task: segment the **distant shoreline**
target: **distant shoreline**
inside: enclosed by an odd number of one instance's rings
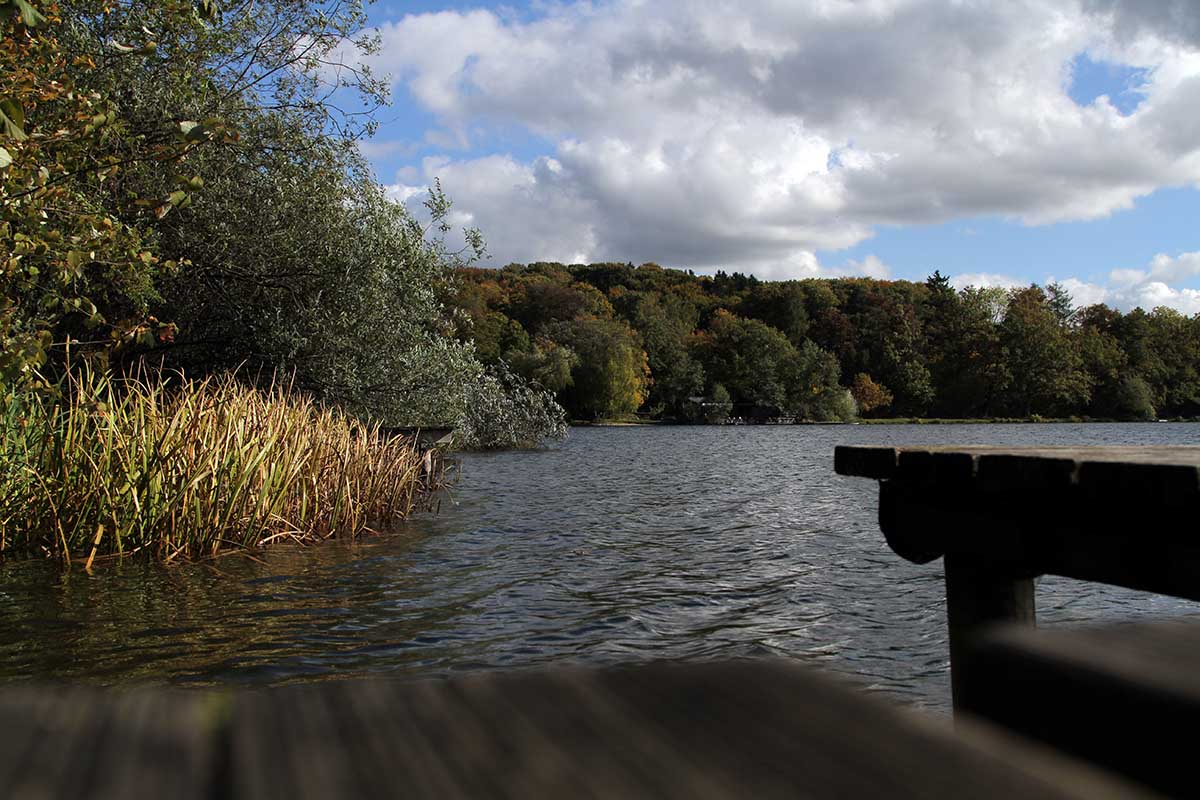
[[[750,422],[728,423],[679,423],[667,420],[602,420],[598,421],[572,420],[569,427],[642,427],[651,426],[674,427],[776,427],[846,425],[944,425],[967,424],[977,425],[992,424],[1111,424],[1198,423],[1200,419],[1192,418],[1180,418],[1149,420],[1126,420],[1095,418],[1050,418],[1033,417],[1029,418],[892,418],[862,419],[849,422],[834,422],[804,421],[792,423],[766,423]]]

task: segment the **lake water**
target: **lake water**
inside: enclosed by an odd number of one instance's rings
[[[67,679],[104,683],[265,684],[373,673],[418,678],[458,671],[566,663],[607,664],[662,659],[695,660],[767,655],[792,658],[851,676],[867,686],[917,706],[944,709],[949,705],[948,658],[940,564],[910,565],[890,552],[876,526],[877,483],[833,475],[832,456],[836,444],[1200,444],[1200,424],[1106,424],[578,428],[564,444],[542,452],[469,455],[463,459],[462,478],[437,515],[410,522],[398,534],[361,543],[277,548],[255,560],[231,555],[210,564],[164,568],[145,563],[106,565],[92,576],[33,561],[0,565],[0,681]],[[1049,626],[1197,611],[1194,603],[1047,577],[1039,584],[1039,619]]]

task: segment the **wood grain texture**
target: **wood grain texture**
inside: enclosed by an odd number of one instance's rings
[[[217,731],[223,702],[220,696],[151,689],[120,692],[74,687],[9,688],[0,692],[0,726],[5,742],[0,749],[0,795],[13,798],[84,798],[92,800],[129,800],[169,798],[208,800],[219,768]]]
[[[749,662],[706,665],[656,665],[624,670],[569,670],[477,675],[432,683],[350,682],[265,691],[243,696],[236,709],[232,734],[232,798],[265,798],[652,797],[667,798],[802,797],[1136,797],[1137,789],[991,730],[967,725],[955,735],[951,730],[787,663]]]
[[[1200,717],[1200,620],[1162,621],[1073,630],[1038,631],[1001,628],[977,639],[968,656],[972,673],[989,683],[989,693],[971,695],[967,710],[1081,757],[1099,762],[1174,797],[1196,796],[1195,747],[1187,733]]]

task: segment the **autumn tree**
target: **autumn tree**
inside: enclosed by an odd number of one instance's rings
[[[157,278],[178,268],[178,262],[160,259],[149,222],[189,202],[199,182],[185,177],[187,155],[224,129],[219,119],[206,125],[187,119],[160,119],[150,128],[137,128],[111,93],[99,92],[80,79],[94,75],[100,65],[96,55],[71,51],[62,35],[70,29],[59,4],[8,0],[0,4],[0,240],[4,269],[0,275],[0,381],[9,388],[29,385],[53,357],[59,367],[65,354],[105,356],[118,348],[170,339],[174,330],[149,316]],[[156,164],[174,182],[168,190],[138,194],[123,187],[123,175],[147,161]],[[152,42],[138,48],[116,49],[105,54],[104,61],[114,63],[144,58]]]
[[[624,322],[605,319],[585,319],[554,323],[543,328],[546,338],[570,349],[578,358],[571,372],[571,383],[559,394],[565,405],[577,418],[589,419],[636,413],[646,399],[651,377],[646,355],[635,332]]]
[[[850,389],[860,412],[867,414],[875,410],[886,409],[893,402],[893,395],[885,386],[876,382],[866,373],[858,373],[855,377]]]

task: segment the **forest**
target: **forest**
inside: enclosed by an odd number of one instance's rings
[[[1188,317],[1166,307],[1124,313],[1099,304],[1078,309],[1062,286],[1055,284],[1010,289],[969,287],[957,289],[937,270],[924,282],[854,278],[766,282],[738,273],[709,276],[655,265],[534,263],[498,269],[463,268],[450,302],[458,308],[457,337],[474,340],[479,357],[487,364],[501,365],[553,392],[576,420],[591,420],[632,416],[683,422],[780,419],[831,421],[865,418],[1080,418],[1129,420],[1200,416],[1200,315]]]

